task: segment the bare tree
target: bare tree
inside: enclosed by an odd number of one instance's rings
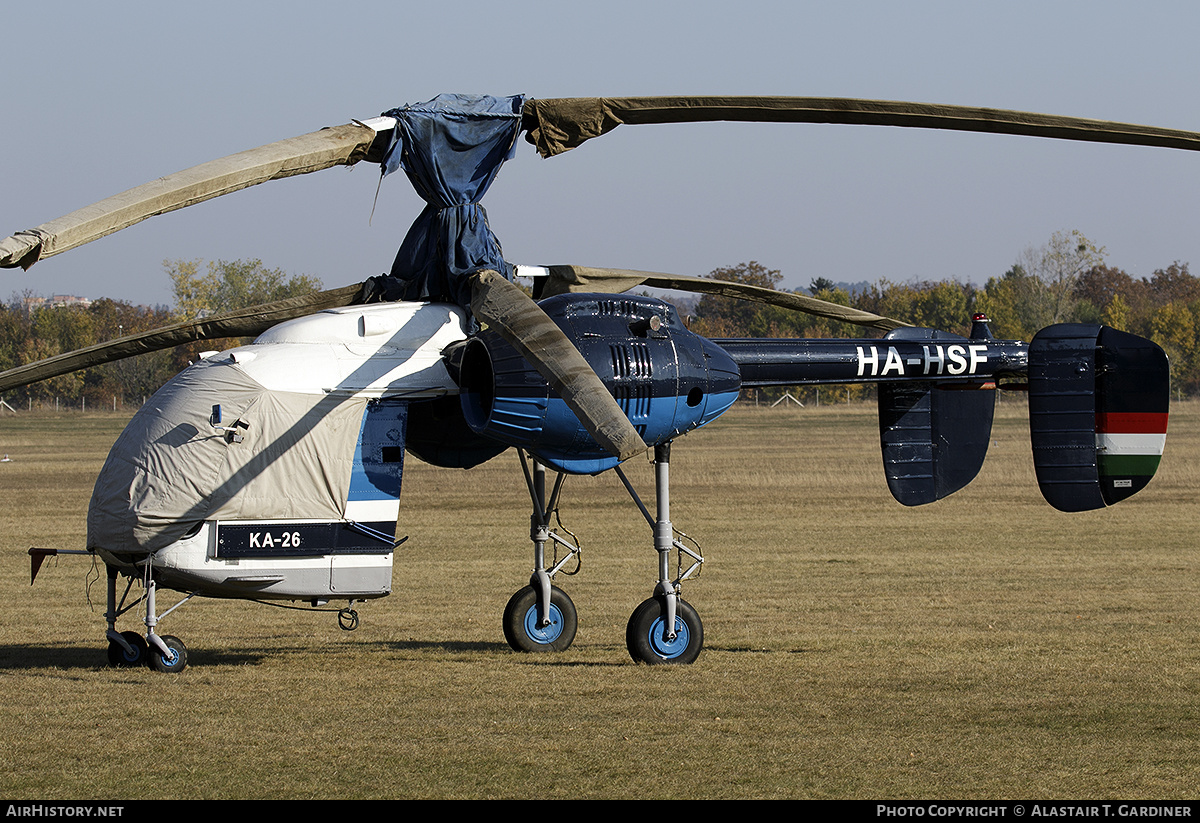
[[[1076,298],[1076,286],[1084,273],[1105,263],[1106,250],[1097,246],[1076,229],[1068,232],[1056,232],[1043,247],[1026,249],[1018,261],[1018,265],[1029,275],[1035,277],[1045,285],[1048,301],[1047,312],[1050,323],[1059,323],[1070,319]]]

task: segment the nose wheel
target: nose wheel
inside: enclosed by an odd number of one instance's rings
[[[161,615],[156,613],[156,583],[147,562],[144,580],[145,594],[126,606],[125,602],[133,582],[131,576],[119,604],[117,598],[117,581],[119,574],[117,567],[109,566],[107,591],[108,609],[106,613],[108,646],[107,655],[109,664],[115,667],[147,666],[159,672],[176,673],[183,671],[187,665],[187,648],[180,639],[172,635],[160,635],[155,632],[159,619],[195,596],[189,595]],[[133,631],[117,632],[115,626],[118,617],[141,602],[145,603],[145,620],[147,631],[145,638]]]
[[[163,635],[158,637],[166,651],[155,648],[150,650],[150,665],[154,670],[165,673],[177,673],[183,671],[187,664],[187,651],[182,641],[177,637],[170,635]]]
[[[107,653],[109,665],[115,668],[126,668],[143,666],[147,663],[148,648],[144,639],[137,632],[128,631],[120,633],[120,638],[110,638]]]

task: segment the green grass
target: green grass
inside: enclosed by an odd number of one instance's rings
[[[361,628],[342,633],[332,613],[296,612],[231,601],[192,602],[167,617],[162,628],[189,645],[190,665],[179,677],[105,667],[103,586],[84,557],[50,561],[30,587],[29,546],[82,547],[90,485],[124,419],[93,413],[0,418],[0,522],[0,795],[44,799],[217,798],[1191,798],[1200,772],[1200,665],[1197,466],[1190,458],[1200,443],[1200,403],[1176,404],[1160,473],[1142,493],[1107,511],[1064,516],[1043,503],[1034,482],[1023,403],[1001,403],[987,464],[974,484],[948,500],[911,510],[892,501],[883,478],[872,406],[760,410],[741,408],[677,443],[672,456],[672,517],[705,551],[705,572],[683,592],[705,620],[706,648],[693,667],[638,667],[624,651],[624,622],[652,587],[655,561],[649,529],[612,475],[567,480],[562,516],[584,544],[582,572],[559,581],[580,608],[580,632],[572,649],[555,656],[515,655],[504,644],[499,615],[529,574],[528,499],[512,452],[466,473],[407,462],[399,531],[412,537],[397,555],[393,596],[361,606]],[[628,470],[650,502],[651,470],[640,458]]]

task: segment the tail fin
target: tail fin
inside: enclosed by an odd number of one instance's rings
[[[978,473],[986,456],[994,411],[994,389],[922,382],[907,384],[882,384],[879,388],[879,413],[881,441],[886,478],[893,497],[903,505],[918,506],[944,498],[968,485]]]
[[[879,423],[885,473],[890,491],[896,500],[907,506],[923,505],[944,498],[968,485],[978,473],[986,456],[994,414],[995,383],[989,380],[977,382],[941,382],[931,381],[884,383],[879,384]],[[905,329],[889,333],[888,339],[944,341],[965,339],[958,336],[929,329]],[[973,330],[972,339],[990,337],[985,324]]]
[[[1145,487],[1157,469],[1165,442],[1169,400],[1169,365],[1164,351],[1151,341],[1104,326],[1085,324],[1061,324],[1044,329],[1031,341],[1029,358],[1030,428],[1037,479],[1045,500],[1060,511],[1085,511],[1115,504]]]

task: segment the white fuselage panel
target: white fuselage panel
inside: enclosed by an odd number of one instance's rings
[[[252,344],[210,356],[231,359],[266,389],[312,394],[357,394],[372,397],[434,397],[459,392],[441,360],[445,346],[466,339],[466,317],[461,309],[451,304],[402,302],[365,305],[328,310],[277,325],[258,337]]]

